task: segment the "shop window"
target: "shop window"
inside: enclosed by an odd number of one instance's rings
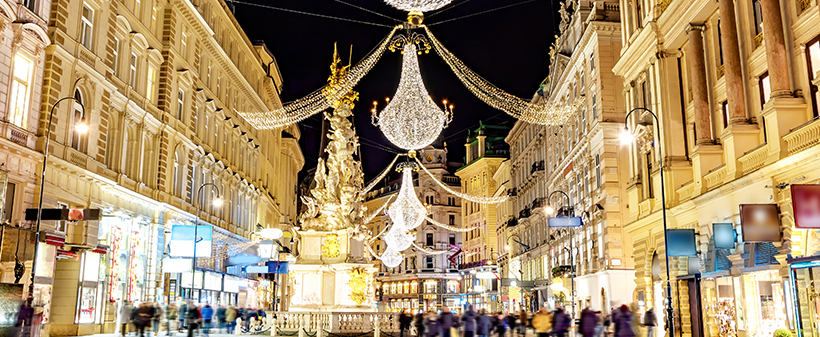
[[[27,57],[17,53],[14,58],[13,71],[13,78],[11,86],[10,106],[9,104],[10,112],[8,118],[11,123],[22,128],[26,128],[26,120],[29,103],[29,96],[30,92],[33,62]]]
[[[808,77],[810,82],[810,92],[813,110],[813,117],[818,117],[820,114],[820,93],[818,90],[818,86],[813,83],[817,78],[817,75],[820,71],[820,35],[811,42],[806,45],[806,53]]]

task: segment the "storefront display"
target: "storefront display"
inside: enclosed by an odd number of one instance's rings
[[[779,328],[789,329],[786,310],[785,291],[783,283],[777,270],[767,270],[745,274],[741,276],[745,305],[748,312],[746,326],[746,335],[756,337],[772,336],[773,332]]]
[[[738,329],[736,317],[737,317],[737,307],[735,301],[734,281],[732,277],[720,277],[716,278],[706,278],[702,280],[703,306],[706,311],[707,317],[704,317],[708,326],[712,327],[712,337],[736,337]]]
[[[804,336],[818,336],[820,333],[820,265],[816,266],[811,265],[806,267],[796,264],[792,266],[793,285],[796,292],[796,305],[799,328],[802,330]],[[812,263],[817,265],[817,262]]]

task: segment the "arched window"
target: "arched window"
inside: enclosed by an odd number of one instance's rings
[[[83,99],[79,90],[75,90],[74,98],[76,99],[74,102],[71,123],[67,126],[71,134],[71,147],[78,151],[85,153],[87,149],[88,136],[87,133],[82,133],[75,130],[74,126],[85,117],[83,106],[82,107]]]

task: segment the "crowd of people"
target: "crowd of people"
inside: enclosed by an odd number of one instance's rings
[[[526,337],[529,331],[540,337],[568,337],[573,326],[577,327],[576,336],[591,337],[637,337],[641,326],[646,328],[646,337],[654,337],[657,320],[653,309],[649,309],[642,316],[634,314],[625,304],[606,315],[588,308],[581,311],[574,325],[570,313],[559,307],[553,311],[543,308],[532,316],[525,311],[515,314],[498,312],[489,313],[482,309],[476,313],[471,305],[461,316],[454,315],[445,305],[439,313],[430,311],[425,314],[419,313],[414,317],[405,311],[399,317],[400,337],[411,330],[411,325],[415,328],[416,336],[431,337]]]
[[[175,303],[171,303],[164,307],[158,303],[145,302],[132,304],[126,301],[120,308],[118,315],[118,322],[120,326],[120,335],[124,337],[133,334],[137,337],[151,337],[151,328],[154,337],[158,336],[163,327],[166,336],[172,336],[178,333],[187,333],[187,337],[192,337],[196,335],[209,336],[210,332],[233,334],[236,328],[237,318],[241,318],[243,326],[239,327],[247,331],[261,328],[261,323],[266,315],[265,310],[221,305],[215,308],[208,303],[197,304],[192,301]],[[145,335],[147,328],[149,336]],[[253,321],[255,325],[251,325]]]

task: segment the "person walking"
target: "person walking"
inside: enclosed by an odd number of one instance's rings
[[[180,305],[178,312],[178,316],[179,322],[178,331],[182,333],[182,330],[187,328],[187,326],[185,322],[187,315],[187,309],[188,307],[186,302],[182,302]]]
[[[551,314],[546,307],[542,307],[532,318],[532,325],[539,337],[548,337],[550,332],[552,331],[553,322],[553,318]]]
[[[120,309],[119,314],[118,320],[121,326],[121,334],[123,337],[128,334],[128,326],[131,322],[132,317],[134,308],[131,305],[129,301],[125,301]]]
[[[497,337],[504,337],[504,336],[506,332],[506,324],[504,315],[499,310],[494,316],[491,320],[493,324],[493,332],[497,334]]]
[[[604,318],[601,311],[595,311],[596,321],[596,327],[594,335],[596,337],[601,337],[602,333],[605,328],[605,323]]]
[[[147,303],[143,302],[135,312],[136,314],[134,324],[137,329],[138,335],[140,337],[145,337],[144,333],[146,328],[150,323],[153,315],[153,309],[151,305]]]
[[[515,337],[517,324],[517,319],[514,313],[508,313],[505,317],[506,329],[510,331],[510,337]]]
[[[155,302],[152,307],[152,324],[154,333],[154,337],[156,337],[158,334],[163,316],[163,310],[160,305],[159,303]]]
[[[626,305],[622,305],[620,308],[613,312],[612,317],[612,323],[614,327],[614,337],[635,337],[636,335],[633,329],[632,324],[633,316],[629,309]]]
[[[490,331],[491,323],[490,317],[487,314],[485,309],[481,309],[476,319],[477,326],[476,329],[476,334],[480,337],[488,337]]]
[[[409,315],[406,311],[407,310],[402,310],[399,316],[399,319],[400,337],[404,337],[405,331],[409,330],[411,321],[412,321],[412,316]]]
[[[438,324],[438,320],[436,314],[432,311],[433,310],[429,311],[424,319],[424,330],[425,332],[424,337],[438,337],[440,333]]]
[[[451,337],[451,328],[457,327],[457,322],[453,314],[452,314],[447,306],[442,306],[441,313],[438,317],[438,325],[439,333],[441,337]]]
[[[166,336],[172,336],[174,331],[171,326],[171,322],[176,322],[178,319],[178,309],[174,303],[170,303],[167,307],[165,311],[166,319]]]
[[[476,330],[477,328],[477,324],[476,320],[477,316],[474,310],[472,305],[470,305],[465,313],[462,315],[461,320],[464,332],[464,337],[475,337]]]
[[[204,336],[209,336],[209,331],[211,327],[212,317],[213,319],[214,312],[213,308],[206,302],[201,310],[201,314],[203,322],[203,329],[202,329]]]
[[[227,333],[232,334],[236,323],[237,313],[236,307],[230,306],[226,309],[225,313],[225,317],[227,330]]]
[[[525,310],[521,310],[518,319],[517,332],[521,337],[525,337],[528,324],[528,316],[526,311]]]
[[[598,319],[596,314],[591,310],[588,307],[581,311],[580,326],[580,332],[583,337],[594,337],[596,334],[598,323]]]
[[[657,324],[657,320],[656,316],[654,312],[654,308],[651,308],[645,312],[643,320],[643,324],[647,329],[647,337],[654,337],[655,328]]]
[[[425,335],[424,315],[420,310],[414,317],[414,321],[413,323],[416,329],[416,336],[420,337]]]
[[[220,305],[216,311],[216,313],[215,313],[218,326],[217,328],[217,332],[221,332],[225,329],[226,325],[226,309],[224,305]]]
[[[566,337],[569,330],[572,322],[570,316],[560,307],[555,310],[553,317],[553,335],[557,337]]]
[[[188,332],[188,337],[194,337],[195,330],[199,329],[198,328],[201,317],[200,311],[194,303],[194,302],[190,300],[186,308],[186,316],[185,314],[187,324]]]

